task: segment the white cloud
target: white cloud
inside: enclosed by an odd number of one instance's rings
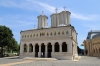
[[[74,18],[82,20],[86,20],[90,21],[99,20],[100,16],[100,15],[93,14],[91,15],[84,15],[72,12],[71,13],[71,17]],[[34,2],[38,4],[49,11],[53,13],[55,9],[55,7],[48,4],[36,1]],[[63,10],[62,8],[58,8],[60,9],[59,12]],[[32,0],[30,0],[30,1],[31,1]]]
[[[5,1],[6,0],[1,0],[0,2],[0,6],[11,7],[15,7],[23,9],[32,10],[41,11],[44,9],[45,9],[50,12],[53,13],[55,12],[55,8],[57,7],[53,6],[52,6],[46,3],[40,2],[36,0],[29,0],[21,1],[17,2],[13,0]],[[82,20],[92,21],[99,20],[100,16],[100,15],[94,14],[87,15],[81,14],[76,13],[71,11],[71,17],[74,18]],[[58,12],[62,11],[64,9],[59,7],[58,10]],[[40,9],[41,9],[42,10],[40,10]]]
[[[93,14],[91,15],[87,15],[77,14],[72,12],[71,15],[72,18],[77,18],[78,19],[91,21],[99,20],[100,16],[100,15]]]

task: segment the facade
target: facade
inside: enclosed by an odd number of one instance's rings
[[[57,13],[51,15],[51,27],[48,27],[47,22],[48,17],[47,16],[43,14],[39,16],[38,17],[38,28],[36,29],[22,31],[20,32],[21,36],[21,38],[20,43],[21,41],[20,48],[20,58],[29,57],[41,57],[48,58],[48,57],[60,59],[76,59],[78,58],[77,49],[77,33],[74,27],[75,26],[71,26],[70,21],[70,14],[71,14],[70,12],[65,10],[66,11],[63,11],[59,13],[55,12]]]
[[[84,40],[84,43],[83,41],[85,49],[85,53],[83,54],[90,56],[95,56],[99,57],[100,55],[100,31],[94,30],[96,31],[92,30],[94,31],[90,31],[88,34],[88,36],[86,40]]]

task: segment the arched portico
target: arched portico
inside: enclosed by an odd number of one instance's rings
[[[39,45],[37,44],[35,44],[35,57],[38,57],[39,47]]]
[[[57,41],[54,46],[55,52],[59,52],[59,43]]]
[[[51,57],[52,47],[51,43],[48,43],[47,48],[47,57]]]
[[[25,53],[26,51],[27,53],[27,44],[24,44],[24,49],[23,47]]]
[[[43,42],[41,45],[41,57],[45,57],[45,46]]]
[[[62,52],[67,52],[67,46],[66,42],[63,42],[62,45]]]
[[[29,52],[33,52],[33,45],[31,44],[29,44]]]

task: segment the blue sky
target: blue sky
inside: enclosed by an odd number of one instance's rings
[[[9,27],[12,31],[14,34],[15,39],[20,43],[20,31],[23,30],[33,29],[35,24],[35,28],[37,28],[37,21],[38,23],[37,16],[39,16],[42,12],[43,10],[44,12],[44,14],[48,16],[48,21],[49,27],[51,23],[50,15],[54,13],[55,13],[55,9],[56,7],[58,8],[58,12],[61,12],[62,11],[64,6],[67,8],[65,9],[71,12],[71,23],[75,28],[78,34],[77,41],[78,39],[78,45],[82,48],[84,48],[79,45],[82,44],[84,39],[86,39],[87,35],[87,33],[91,30],[99,30],[100,20],[100,0],[0,0],[0,25],[5,25]]]

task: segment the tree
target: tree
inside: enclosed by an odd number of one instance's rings
[[[13,38],[8,42],[11,44],[8,44],[8,47],[12,54],[13,51],[18,52],[19,50],[19,45],[15,39]]]
[[[81,44],[81,46],[84,46],[84,44]]]
[[[9,43],[10,45],[10,40],[11,40],[13,36],[12,29],[11,31],[8,27],[0,25],[0,42],[1,52],[1,56],[3,56],[3,50],[6,45],[7,47]]]

